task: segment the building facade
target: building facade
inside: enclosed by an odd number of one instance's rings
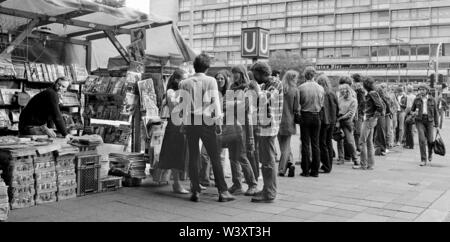
[[[213,54],[216,58],[216,65],[221,66],[251,63],[251,60],[241,59],[241,28],[252,27],[260,27],[270,29],[270,51],[284,50],[301,53],[302,57],[311,60],[319,70],[331,76],[348,75],[356,72],[391,81],[423,81],[434,71],[433,62],[436,58],[438,44],[442,43],[441,54],[439,60],[440,73],[446,75],[450,66],[450,0],[298,0],[294,1],[268,0],[178,0],[179,7],[178,16],[178,26],[183,35],[195,49]]]

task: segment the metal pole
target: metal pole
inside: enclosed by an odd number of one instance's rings
[[[436,58],[436,64],[435,71],[436,69],[435,80],[436,78],[435,83],[435,97],[437,100],[438,95],[437,86],[439,78],[439,63],[440,49],[442,48],[442,44],[444,43],[440,42],[438,45],[437,49]]]

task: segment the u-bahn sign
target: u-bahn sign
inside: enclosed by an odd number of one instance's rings
[[[242,29],[241,46],[241,56],[244,58],[269,58],[269,39],[270,37],[269,30],[258,27],[252,28],[246,28]]]

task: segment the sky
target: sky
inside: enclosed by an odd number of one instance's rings
[[[150,5],[150,0],[126,0],[126,6],[132,8],[133,8],[145,13],[149,13]]]

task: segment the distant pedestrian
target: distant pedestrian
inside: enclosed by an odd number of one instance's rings
[[[439,95],[437,102],[437,105],[439,113],[439,129],[442,129],[443,125],[444,118],[445,114],[448,110],[449,109],[447,101],[443,96],[442,91]]]
[[[352,76],[353,82],[353,86],[352,87],[356,93],[356,96],[358,105],[357,112],[354,123],[355,128],[354,133],[355,140],[357,143],[357,151],[360,152],[359,141],[361,133],[362,124],[364,120],[364,113],[365,97],[366,93],[363,86],[362,79],[361,75],[357,73],[353,75]]]
[[[438,110],[435,99],[429,95],[429,88],[426,84],[422,84],[419,88],[419,94],[414,101],[411,111],[416,115],[416,125],[418,133],[420,149],[421,159],[421,166],[426,166],[428,162],[432,162],[433,154],[433,144],[435,136],[434,129],[439,129],[439,117]],[[428,157],[427,154],[427,149],[428,151]]]

